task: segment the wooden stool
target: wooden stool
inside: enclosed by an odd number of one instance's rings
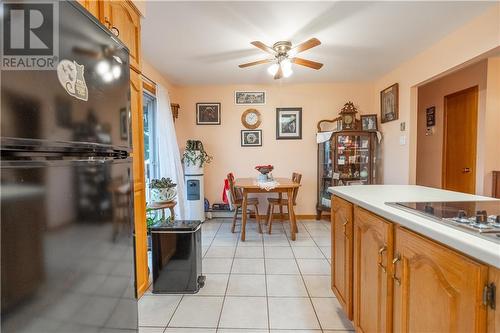
[[[147,208],[151,210],[162,210],[162,219],[165,220],[165,209],[169,209],[170,211],[171,217],[174,221],[175,220],[175,216],[174,209],[177,203],[176,201],[170,201],[166,202],[153,202],[148,205]]]

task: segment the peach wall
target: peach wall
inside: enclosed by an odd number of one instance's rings
[[[374,105],[372,109],[380,113],[380,91],[395,83],[399,83],[399,120],[383,124],[381,128],[384,135],[384,141],[382,154],[383,168],[383,181],[387,184],[399,184],[416,183],[416,160],[417,108],[417,85],[421,84],[493,49],[500,45],[500,4],[496,4],[484,13],[447,36],[416,56],[375,81],[374,86]],[[400,132],[400,122],[406,122],[406,131]],[[401,146],[400,141],[401,136],[406,136],[406,143]]]
[[[275,165],[274,176],[290,176],[295,171],[302,173],[302,186],[299,192],[297,214],[314,214],[316,203],[317,145],[315,139],[316,125],[319,120],[335,118],[345,102],[351,100],[358,106],[361,113],[373,113],[372,85],[364,83],[353,83],[351,84],[315,84],[293,85],[280,84],[247,86],[228,85],[218,86],[199,86],[179,87],[177,92],[181,110],[176,126],[181,151],[187,139],[198,139],[203,141],[205,148],[215,159],[205,168],[205,195],[211,203],[220,202],[224,178],[228,172],[234,172],[237,177],[256,177],[255,164],[271,164]],[[240,121],[241,113],[250,106],[238,106],[234,104],[234,90],[264,90],[267,94],[267,103],[263,106],[256,106],[262,115],[263,147],[240,147],[240,131],[244,128]],[[303,107],[303,125],[302,140],[275,140],[276,107],[295,107]],[[221,125],[197,126],[195,119],[195,106],[196,102],[221,102]],[[262,197],[261,208],[265,214],[265,197]]]
[[[157,84],[161,84],[168,92],[171,102],[175,102],[177,87],[170,82],[166,76],[162,74],[147,61],[144,58],[142,65],[142,74],[149,79]]]
[[[442,174],[443,132],[444,118],[443,120],[444,108],[444,100],[445,96],[461,90],[469,88],[477,85],[479,90],[478,111],[478,126],[476,172],[476,193],[483,194],[484,172],[483,174],[485,152],[483,148],[485,143],[484,126],[486,107],[487,75],[487,59],[477,63],[424,85],[418,88],[417,144],[416,177],[416,183],[420,185],[441,188]],[[436,125],[432,134],[426,137],[426,109],[432,106],[436,106]]]
[[[490,196],[492,193],[492,170],[500,170],[500,57],[488,58],[487,79],[487,85],[488,87],[486,95],[485,125],[484,132],[486,139],[484,142],[484,150],[486,151],[484,165],[484,195]]]

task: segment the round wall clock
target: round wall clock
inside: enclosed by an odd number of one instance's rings
[[[261,116],[259,111],[255,109],[246,109],[248,110],[244,111],[241,117],[241,121],[244,126],[249,129],[255,129],[259,127],[261,123]]]

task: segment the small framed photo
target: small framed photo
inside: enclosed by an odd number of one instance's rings
[[[436,109],[435,106],[433,106],[426,109],[426,126],[429,127],[435,126],[436,122],[435,113]]]
[[[302,108],[298,107],[292,107],[288,108],[276,108],[276,139],[302,139]]]
[[[234,96],[236,105],[264,105],[266,102],[266,93],[263,91],[235,91],[235,95]]]
[[[399,98],[398,93],[399,87],[398,83],[397,83],[381,91],[380,95],[381,109],[381,122],[383,123],[399,119]]]
[[[262,130],[241,130],[241,146],[243,147],[262,146]]]
[[[377,129],[377,115],[375,114],[371,114],[369,115],[361,115],[361,119],[362,129],[364,131],[376,131]]]
[[[221,103],[196,103],[196,125],[221,125]]]

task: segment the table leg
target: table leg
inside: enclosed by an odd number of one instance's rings
[[[172,207],[169,208],[171,215],[171,220],[174,221],[175,219],[175,217],[174,208]]]
[[[288,205],[288,211],[290,223],[290,229],[291,237],[292,241],[295,241],[296,237],[295,232],[296,234],[296,225],[295,216],[293,208],[293,201],[292,203],[293,198],[292,197],[293,193],[292,189],[288,189],[287,191]]]
[[[241,241],[245,241],[246,226],[247,218],[247,193],[245,189],[243,189],[242,209],[242,214]]]
[[[162,211],[162,220],[165,221],[166,219],[165,209],[160,210]]]
[[[282,196],[282,192],[279,192],[279,197],[278,197],[280,204],[279,203],[280,219],[282,223],[284,219],[283,212],[283,206],[281,204]]]

